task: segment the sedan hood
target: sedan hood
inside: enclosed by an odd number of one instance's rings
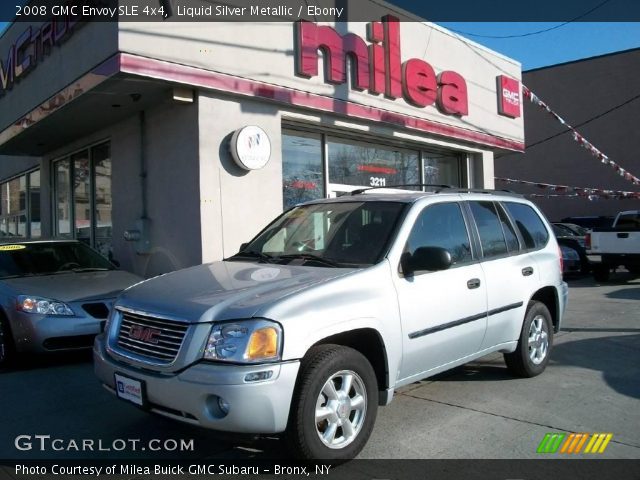
[[[114,298],[124,289],[142,280],[141,278],[128,272],[116,270],[108,271],[84,272],[73,272],[41,276],[24,277],[0,280],[16,294],[40,296],[65,302],[88,301],[95,299],[103,299]]]
[[[150,279],[124,292],[118,302],[119,306],[172,318],[191,323],[247,318],[251,318],[262,308],[273,304],[277,301],[299,290],[349,274],[356,269],[313,267],[267,264],[259,264],[248,262],[221,261],[181,270]]]

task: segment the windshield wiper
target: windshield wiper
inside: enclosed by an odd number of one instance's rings
[[[337,267],[341,266],[338,262],[310,253],[300,253],[296,254],[287,254],[278,256],[276,260],[285,259],[300,259],[312,261],[323,264],[327,266],[333,267]]]
[[[236,257],[246,257],[257,258],[267,263],[272,263],[274,259],[271,255],[261,252],[254,250],[243,250],[228,258],[232,259]]]

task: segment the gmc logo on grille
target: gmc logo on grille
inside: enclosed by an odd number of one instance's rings
[[[158,344],[159,339],[158,337],[162,334],[161,330],[156,329],[142,326],[138,325],[132,325],[128,334],[129,338],[151,344]]]

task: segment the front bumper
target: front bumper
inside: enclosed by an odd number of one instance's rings
[[[205,362],[196,363],[177,373],[163,373],[137,368],[112,358],[105,350],[104,338],[102,334],[95,339],[93,354],[95,373],[106,388],[115,394],[114,374],[118,373],[144,382],[149,410],[176,420],[212,429],[231,432],[260,434],[281,432],[286,429],[291,401],[299,367],[299,361],[284,362],[275,364],[251,365],[228,365]],[[267,381],[245,382],[246,374],[267,370],[273,371],[272,377]],[[231,407],[225,416],[218,407],[218,398],[224,399]]]
[[[41,353],[53,351],[68,350],[83,348],[88,349],[92,346],[94,337],[99,334],[106,320],[106,316],[102,318],[95,318],[86,313],[77,305],[71,304],[76,316],[54,316],[25,313],[14,309],[9,312],[9,321],[17,352]],[[105,308],[110,307],[112,300],[104,301]]]

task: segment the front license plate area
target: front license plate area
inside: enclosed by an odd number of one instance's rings
[[[116,373],[114,374],[116,393],[119,398],[132,403],[141,407],[146,407],[147,402],[145,385],[144,381],[138,380]]]

